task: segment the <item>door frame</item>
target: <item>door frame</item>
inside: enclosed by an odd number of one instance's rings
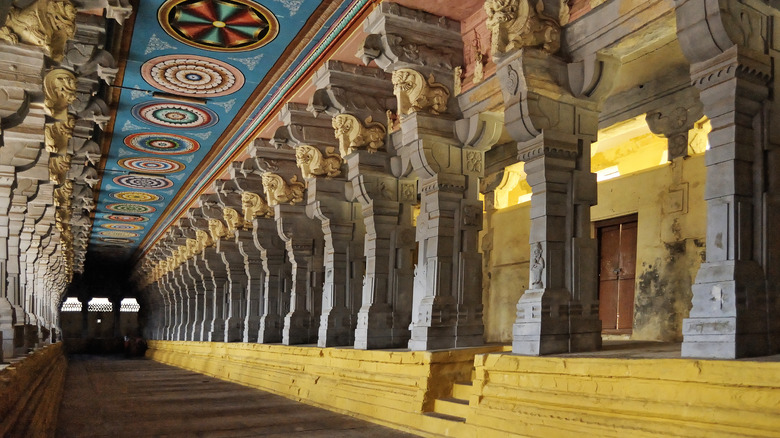
[[[638,230],[638,213],[634,212],[628,214],[610,218],[593,222],[594,237],[597,243],[597,265],[600,271],[602,256],[602,242],[600,236],[600,229],[607,227],[635,222]],[[629,329],[606,329],[602,328],[602,334],[613,334],[630,335],[633,331],[633,322],[634,314],[632,310],[632,327]],[[597,295],[601,302],[601,287],[600,274],[597,273]],[[636,298],[636,284],[634,282],[634,301]],[[635,251],[638,251],[638,240],[635,245]],[[639,258],[635,256],[635,261]],[[636,282],[636,278],[633,280]]]

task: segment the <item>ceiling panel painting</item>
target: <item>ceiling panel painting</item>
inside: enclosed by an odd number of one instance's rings
[[[243,123],[238,119],[239,111],[322,2],[318,0],[178,0],[158,1],[144,0],[139,2],[118,105],[113,137],[106,160],[90,246],[90,250],[120,257],[130,257],[196,168],[212,149],[221,135],[230,125]]]

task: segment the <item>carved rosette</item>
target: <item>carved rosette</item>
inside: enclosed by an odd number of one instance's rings
[[[226,233],[225,237],[229,239],[234,238],[237,230],[243,228],[244,224],[243,218],[239,214],[235,209],[227,207],[223,208],[223,218],[226,225]]]
[[[484,6],[487,16],[486,25],[492,34],[492,52],[494,56],[500,57],[510,52],[526,48],[537,48],[551,54],[557,53],[560,48],[561,27],[567,23],[569,18],[569,10],[566,0],[560,0],[558,17],[549,16],[544,9],[544,2],[540,0],[486,0]]]
[[[67,41],[74,37],[76,29],[75,21],[76,17],[76,8],[70,1],[39,0],[22,9],[11,7],[5,22],[5,26],[0,29],[0,39],[13,44],[23,43],[37,46],[43,48],[50,58],[59,63],[63,59]]]
[[[243,208],[245,226],[250,227],[254,218],[259,217],[273,217],[274,213],[270,207],[260,195],[252,192],[243,192],[241,196],[242,202],[242,210]]]
[[[227,229],[224,224],[220,220],[216,219],[211,219],[208,221],[208,225],[210,236],[212,241],[216,243],[218,241],[222,238],[227,236]]]
[[[272,207],[279,204],[288,203],[292,205],[303,201],[303,193],[306,186],[297,180],[297,176],[292,176],[290,184],[287,184],[281,176],[273,173],[267,172],[262,175],[262,181],[265,194],[267,199],[268,205]]]
[[[398,113],[401,115],[407,115],[417,111],[431,113],[436,115],[446,112],[450,92],[445,85],[436,82],[432,73],[427,79],[419,72],[412,69],[400,69],[393,72],[392,77],[393,91],[398,103]]]
[[[339,142],[339,148],[342,159],[355,149],[366,148],[369,153],[374,153],[384,146],[384,140],[388,130],[379,122],[374,121],[370,115],[363,124],[357,117],[349,114],[340,114],[333,117],[332,122],[335,137]]]
[[[43,79],[44,104],[47,114],[60,121],[68,121],[68,106],[76,100],[77,82],[76,76],[70,71],[62,68],[58,68],[50,71]]]
[[[305,180],[317,176],[325,176],[329,178],[338,176],[342,173],[340,168],[343,162],[339,154],[335,153],[335,147],[327,147],[325,156],[315,147],[307,145],[300,145],[296,147],[296,165],[300,169]]]

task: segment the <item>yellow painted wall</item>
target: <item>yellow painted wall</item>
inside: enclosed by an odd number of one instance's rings
[[[703,257],[706,229],[706,205],[703,199],[705,178],[704,155],[700,154],[689,158],[599,183],[599,203],[591,209],[592,221],[638,213],[637,272],[633,339],[643,340],[680,341],[682,319],[689,315],[691,296],[690,288]],[[528,285],[528,265],[530,250],[528,238],[530,203],[523,204],[486,212],[486,224],[482,236],[485,319],[485,334],[487,342],[511,342],[511,332],[516,310],[515,305]]]

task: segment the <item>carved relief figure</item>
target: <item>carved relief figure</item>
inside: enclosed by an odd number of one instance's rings
[[[199,255],[202,251],[202,250],[199,246],[198,241],[195,239],[187,239],[186,241],[187,249],[189,256],[190,257],[194,257],[192,256]]]
[[[335,151],[335,147],[328,147],[324,156],[317,148],[306,145],[301,145],[296,148],[296,164],[301,170],[304,179],[320,176],[324,175],[329,178],[341,175],[341,169],[342,159]]]
[[[284,180],[280,175],[268,172],[262,175],[263,188],[267,199],[268,205],[272,207],[281,203],[290,203],[290,205],[295,205],[295,203],[303,201],[304,184],[297,181],[297,176],[293,176],[289,185]]]
[[[72,137],[75,124],[75,118],[69,114],[64,122],[56,122],[52,124],[46,124],[44,132],[46,150],[51,153],[56,153],[62,155],[68,152],[67,151],[68,143]]]
[[[71,155],[63,155],[61,156],[54,156],[49,158],[49,169],[50,181],[58,185],[62,184],[64,182],[71,165]]]
[[[540,289],[544,288],[543,273],[545,266],[545,262],[543,258],[543,252],[541,243],[537,242],[533,251],[530,269],[531,275],[531,280],[530,289]]]
[[[369,153],[373,153],[384,146],[384,138],[387,133],[386,128],[379,122],[375,122],[370,116],[365,120],[365,124],[361,123],[356,117],[349,114],[340,114],[333,117],[332,122],[335,136],[339,141],[339,149],[341,157],[345,157],[355,149],[366,147]]]
[[[235,231],[245,226],[242,218],[236,210],[232,208],[227,207],[223,209],[223,218],[227,227],[226,237],[230,239],[235,237]]]
[[[0,39],[13,44],[21,42],[42,47],[55,62],[62,61],[67,41],[75,36],[75,28],[76,8],[69,1],[39,0],[21,10],[13,6],[9,11],[4,27],[0,28]]]
[[[426,81],[422,74],[412,69],[399,69],[392,73],[393,90],[398,102],[398,113],[401,115],[407,115],[419,111],[424,111],[439,115],[447,110],[447,102],[451,92],[442,84],[436,83],[433,75],[431,74]]]
[[[65,207],[70,209],[71,203],[71,197],[73,190],[73,183],[69,180],[65,180],[62,185],[54,189],[54,202],[55,206],[60,207]]]
[[[68,70],[62,69],[54,69],[45,76],[43,81],[44,97],[44,103],[47,113],[54,118],[62,121],[66,121],[68,117],[67,111],[68,105],[76,100],[77,81],[75,75]]]
[[[210,219],[208,222],[208,226],[211,238],[215,242],[227,235],[227,230],[224,224],[220,220],[216,219]]]
[[[484,6],[487,16],[486,25],[492,33],[492,54],[497,56],[526,47],[539,48],[551,54],[557,53],[560,48],[560,39],[561,27],[568,22],[569,14],[569,9],[565,0],[561,0],[560,11],[556,19],[545,14],[543,0],[486,0]]]
[[[197,254],[202,253],[205,248],[211,246],[215,243],[211,238],[210,234],[204,230],[196,230],[196,240],[198,244],[197,249]]]
[[[260,195],[250,192],[243,192],[241,197],[242,201],[242,207],[244,215],[244,221],[248,227],[252,222],[255,217],[273,217],[274,212]]]

